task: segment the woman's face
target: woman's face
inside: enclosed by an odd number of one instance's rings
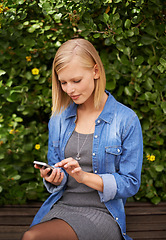
[[[77,104],[81,104],[90,103],[90,101],[93,101],[93,94],[95,86],[94,79],[95,79],[99,78],[99,74],[98,69],[96,65],[92,68],[86,68],[81,65],[79,56],[75,56],[72,60],[68,66],[61,70],[58,74],[58,78],[61,84],[62,90],[68,94],[73,101]]]

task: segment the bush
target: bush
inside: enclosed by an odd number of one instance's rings
[[[142,182],[140,190],[131,200],[150,201],[155,204],[166,199],[166,165],[165,161],[166,153],[164,146],[166,134],[165,120],[166,106],[165,96],[166,88],[166,61],[165,14],[166,3],[161,0],[107,0],[103,1],[99,0],[67,0],[48,1],[42,0],[9,0],[0,2],[0,97],[1,102],[0,125],[0,189],[1,195],[0,204],[17,203],[24,203],[30,200],[43,201],[48,195],[45,190],[38,171],[33,168],[33,160],[46,161],[48,133],[47,125],[51,112],[51,68],[53,59],[57,49],[64,41],[76,37],[82,37],[92,42],[98,50],[106,70],[107,82],[107,88],[119,101],[132,108],[138,115],[142,125],[144,141],[144,160],[142,172]]]

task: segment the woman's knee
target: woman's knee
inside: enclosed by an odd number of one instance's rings
[[[31,230],[29,230],[25,232],[21,240],[37,240],[38,239],[37,236],[36,232]]]

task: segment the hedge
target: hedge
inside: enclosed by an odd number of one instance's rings
[[[166,131],[166,50],[166,10],[166,2],[159,0],[61,0],[54,1],[50,0],[9,0],[0,2],[0,7],[0,196],[0,204],[22,204],[31,200],[42,201],[49,195],[44,188],[39,173],[33,166],[33,160],[46,161],[48,133],[47,125],[51,112],[51,72],[52,62],[57,49],[65,41],[72,38],[79,37],[87,39],[95,45],[102,59],[105,68],[107,79],[107,89],[114,95],[117,100],[130,107],[136,112],[141,122],[144,141],[144,159],[142,171],[142,182],[139,192],[128,201],[149,201],[155,204],[166,200],[166,151],[165,147]]]

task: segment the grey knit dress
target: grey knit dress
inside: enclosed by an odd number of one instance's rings
[[[67,187],[64,193],[62,198],[56,203],[54,205],[47,215],[45,215],[41,222],[48,221],[55,218],[61,219],[67,222],[73,229],[76,233],[79,240],[121,240],[122,236],[118,225],[103,203],[101,202],[97,191],[83,184],[78,183],[75,179],[69,176],[68,178]],[[85,135],[87,134],[79,134],[79,147],[83,146],[80,153],[81,157],[79,163],[82,169],[87,172],[92,172],[92,162],[91,158],[92,154],[93,134]],[[74,131],[66,146],[65,153],[65,158],[72,157],[75,159],[77,154],[78,133]]]

